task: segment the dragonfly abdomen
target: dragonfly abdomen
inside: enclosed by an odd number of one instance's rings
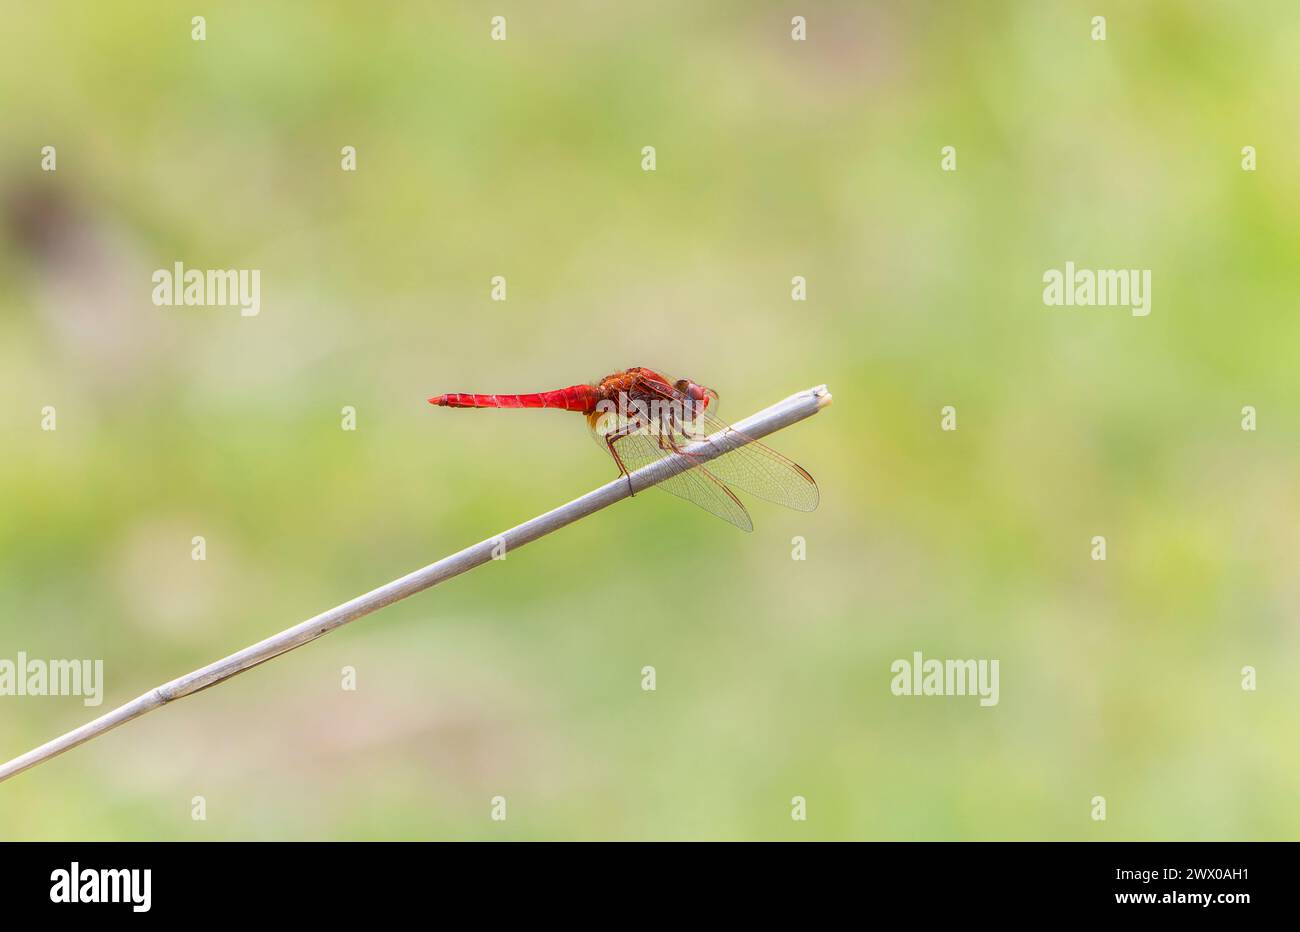
[[[439,406],[458,408],[551,408],[586,413],[594,410],[596,399],[595,389],[588,385],[576,385],[561,389],[543,392],[522,394],[489,394],[449,393],[428,398],[430,403]]]

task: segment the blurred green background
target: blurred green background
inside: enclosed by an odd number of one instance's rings
[[[643,495],[225,684],[146,717],[0,786],[0,838],[19,839],[1178,839],[1293,838],[1300,834],[1297,638],[1300,214],[1300,11],[1292,2],[473,3],[8,3],[0,43],[0,657],[104,658],[105,704],[91,711],[77,698],[0,697],[0,759],[14,756],[145,690],[589,490],[615,473],[573,414],[434,410],[430,393],[550,389],[644,363],[715,386],[731,419],[824,381],[835,406],[772,440],[819,479],[823,507],[807,516],[752,501],[752,536],[664,494]],[[1065,264],[1153,270],[1152,313],[1042,305],[1042,272]],[[931,658],[998,658],[1002,702],[891,696],[889,663],[919,650]],[[261,269],[263,311],[152,305],[152,271],[186,267]],[[491,16],[507,16],[508,41],[489,40]],[[1108,537],[1108,561],[1090,560],[1092,535]],[[956,406],[959,430],[939,431],[942,406]],[[808,41],[790,41],[793,14],[807,17]],[[1240,429],[1242,405],[1258,408],[1259,430]],[[494,275],[508,278],[508,301],[489,300]],[[791,301],[792,276],[807,276],[808,301]],[[1259,691],[1242,691],[1242,666],[1258,668]],[[339,170],[344,145],[357,147],[358,171]],[[944,145],[957,148],[958,171],[939,171]],[[39,170],[44,145],[57,147],[57,172]],[[1107,15],[1107,41],[1091,40],[1092,16]],[[1258,172],[1241,171],[1244,145],[1257,147]],[[644,145],[657,147],[657,172],[640,170]],[[194,14],[207,16],[207,41],[191,41]],[[342,406],[356,406],[357,431],[340,429]],[[1107,821],[1090,819],[1093,796],[1107,797]],[[807,798],[807,822],[790,819],[794,795]],[[207,561],[191,560],[192,536],[207,538]],[[657,668],[657,691],[641,690],[642,666]],[[508,820],[489,819],[496,795],[508,798]],[[57,431],[39,429],[45,405],[57,408]],[[357,691],[339,688],[344,666],[357,668]],[[807,539],[807,561],[791,560],[792,537]]]

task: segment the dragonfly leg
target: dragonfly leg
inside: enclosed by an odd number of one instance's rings
[[[671,450],[672,452],[680,454],[682,452],[674,434],[674,425],[681,426],[681,422],[670,413],[665,418],[665,429],[662,429],[659,434],[659,445],[661,449]]]
[[[626,467],[618,451],[614,446],[615,442],[634,432],[639,426],[634,423],[629,423],[604,435],[608,449],[622,476],[627,476],[629,487],[629,495],[634,498],[629,471]]]
[[[683,419],[674,409],[670,409],[668,415],[668,426],[671,433],[674,430],[680,431],[683,436],[692,441],[697,441],[705,439],[706,435],[702,432],[692,433],[688,427],[689,422]],[[674,441],[673,448],[675,452],[680,452],[680,450]]]

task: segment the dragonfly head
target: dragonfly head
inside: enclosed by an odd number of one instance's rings
[[[679,379],[674,384],[674,389],[684,395],[689,401],[702,402],[706,408],[709,403],[709,390],[698,384],[689,380],[683,379]]]
[[[674,383],[674,389],[684,396],[686,407],[685,414],[687,418],[693,418],[699,413],[716,407],[718,395],[715,391],[692,381],[683,378]]]

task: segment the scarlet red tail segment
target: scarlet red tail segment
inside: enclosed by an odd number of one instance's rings
[[[597,390],[591,385],[576,385],[551,391],[523,394],[482,394],[448,393],[428,398],[429,404],[457,408],[551,408],[588,414],[595,410],[598,398]]]

